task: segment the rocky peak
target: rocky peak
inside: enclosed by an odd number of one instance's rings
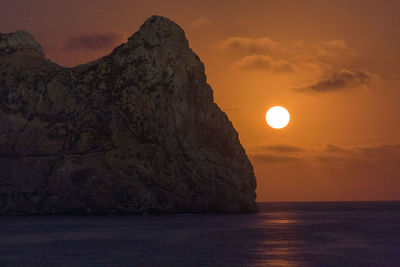
[[[35,40],[32,35],[27,32],[23,31],[17,31],[13,33],[3,34],[0,33],[0,52],[12,53],[18,51],[28,49],[32,50],[43,56],[44,56],[44,54],[41,45],[37,42]]]
[[[64,68],[35,55],[42,54],[40,47],[28,33],[0,34],[0,214],[21,213],[107,213],[180,212],[255,212],[257,208],[255,201],[256,182],[251,164],[229,119],[213,101],[212,90],[207,82],[203,64],[195,53],[190,49],[183,30],[171,20],[158,16],[152,16],[128,41],[117,48],[109,55],[87,64],[71,68]],[[12,53],[22,49],[30,49],[36,53]]]
[[[129,41],[140,39],[146,42],[146,44],[152,47],[159,45],[183,45],[188,46],[188,42],[185,36],[185,34],[182,28],[170,19],[160,16],[153,16],[148,19],[145,22],[140,28],[139,31],[129,38]]]

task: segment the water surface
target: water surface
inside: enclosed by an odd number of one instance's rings
[[[146,266],[195,266],[199,265],[224,266],[400,266],[400,202],[328,202],[298,203],[259,203],[260,210],[259,214],[214,215],[161,215],[141,216],[104,216],[82,217],[67,216],[39,217],[35,216],[9,217],[0,217],[0,265],[106,266],[113,265]]]

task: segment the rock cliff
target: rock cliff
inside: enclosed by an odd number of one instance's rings
[[[204,67],[197,55],[190,49],[183,30],[173,22],[163,17],[153,16],[124,44],[114,49],[111,54],[90,63],[71,68],[64,68],[46,59],[40,46],[30,34],[21,31],[9,34],[0,34],[0,214],[95,213],[146,213],[159,212],[166,213],[189,212],[257,212],[255,201],[256,182],[251,165],[239,141],[237,133],[227,117],[213,101],[212,90],[206,81]]]

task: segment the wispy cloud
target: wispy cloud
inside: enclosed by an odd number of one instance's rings
[[[250,154],[249,156],[250,158],[258,161],[267,162],[290,162],[302,160],[302,158],[301,157],[297,157],[284,155],[280,155],[263,153],[258,153],[254,154]]]
[[[274,144],[276,145],[271,145],[259,146],[258,149],[271,151],[278,152],[300,152],[304,151],[304,149],[298,146],[289,145],[285,144]]]
[[[212,23],[212,20],[209,18],[205,16],[202,16],[193,21],[190,25],[191,28],[195,29],[199,29],[209,25]]]
[[[270,52],[278,47],[279,43],[270,39],[266,37],[262,38],[235,37],[230,37],[220,43],[219,47],[223,49],[228,49],[230,50],[243,52],[249,54],[262,54]]]
[[[293,67],[289,62],[282,60],[276,60],[266,55],[253,55],[249,56],[246,56],[234,64],[234,67],[251,70],[268,70],[278,72],[289,72],[293,71]]]

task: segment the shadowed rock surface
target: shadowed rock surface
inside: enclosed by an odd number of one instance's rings
[[[0,214],[69,213],[228,212],[257,212],[255,201],[256,182],[251,165],[239,141],[237,133],[226,116],[213,101],[212,89],[207,83],[203,64],[189,47],[183,30],[173,22],[163,17],[153,16],[125,43],[115,49],[111,54],[90,63],[71,68],[65,68],[51,62],[44,57],[41,47],[28,33],[22,31],[0,35]]]

